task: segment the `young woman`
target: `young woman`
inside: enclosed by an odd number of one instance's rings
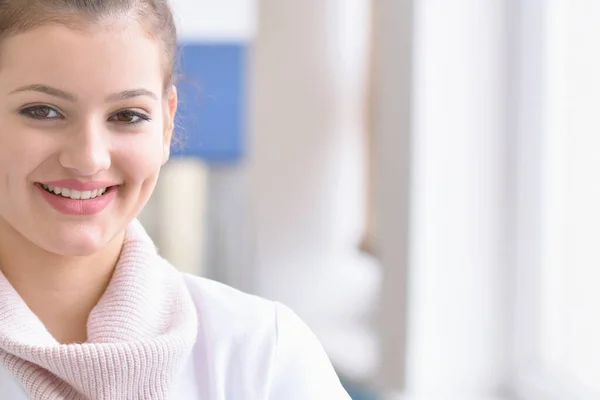
[[[182,274],[162,259],[136,218],[152,193],[161,167],[168,159],[178,98],[173,83],[173,67],[176,48],[176,31],[167,0],[0,0],[0,398],[14,400],[31,399],[316,400],[349,399],[317,339],[292,311],[282,305],[244,294],[213,281]]]

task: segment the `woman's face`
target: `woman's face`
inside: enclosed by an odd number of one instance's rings
[[[117,27],[75,30],[59,25],[47,25],[9,38],[2,43],[0,50],[0,229],[9,229],[48,252],[68,256],[81,256],[95,253],[121,234],[131,220],[136,217],[151,195],[161,167],[168,158],[176,99],[174,89],[167,99],[163,92],[163,56],[160,44],[148,38],[138,23]]]

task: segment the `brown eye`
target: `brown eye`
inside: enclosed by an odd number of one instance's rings
[[[128,125],[134,125],[145,121],[149,121],[151,118],[144,114],[130,110],[125,110],[117,113],[113,115],[110,120],[115,122],[122,123]]]
[[[121,122],[130,123],[134,121],[135,121],[136,115],[129,111],[125,111],[117,114],[116,115],[118,121]]]
[[[20,114],[26,116],[30,118],[42,120],[49,119],[47,120],[54,119],[62,119],[63,117],[58,111],[53,108],[49,106],[33,106],[20,111]]]
[[[45,118],[49,117],[52,111],[49,107],[40,107],[31,111],[33,115],[34,116],[38,118]]]

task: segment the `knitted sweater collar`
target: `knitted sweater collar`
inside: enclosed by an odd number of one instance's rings
[[[154,245],[138,221],[134,220],[128,228],[121,254],[111,281],[105,293],[89,316],[87,326],[88,339],[86,343],[61,345],[51,336],[42,323],[27,306],[4,276],[0,272],[0,363],[20,381],[28,394],[33,400],[94,399],[110,400],[123,399],[167,399],[174,379],[181,370],[192,349],[197,334],[197,317],[193,303],[180,273],[159,256]]]

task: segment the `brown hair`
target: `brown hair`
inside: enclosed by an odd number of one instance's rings
[[[9,36],[27,31],[44,24],[55,23],[66,25],[75,29],[83,28],[90,23],[111,23],[118,19],[131,19],[136,21],[144,27],[150,37],[160,41],[164,48],[165,56],[165,90],[173,84],[176,54],[177,54],[177,33],[173,15],[167,0],[0,0],[0,42]]]

